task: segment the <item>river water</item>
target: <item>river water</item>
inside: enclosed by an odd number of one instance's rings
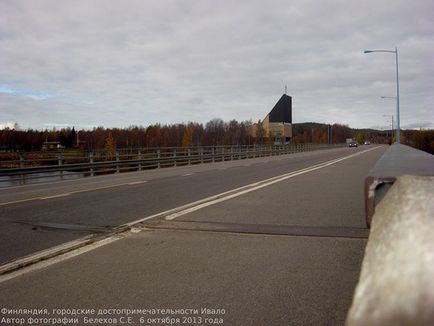
[[[65,171],[61,172],[53,172],[30,174],[26,175],[12,176],[0,176],[0,188],[5,188],[15,186],[40,183],[57,181],[66,180],[72,180],[81,178],[85,177],[85,174],[80,172],[72,172]]]

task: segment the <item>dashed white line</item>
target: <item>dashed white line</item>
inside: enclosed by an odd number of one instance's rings
[[[128,183],[128,185],[133,185],[142,184],[148,182],[145,180],[141,181],[137,181]]]
[[[189,173],[181,175],[182,177],[189,176],[193,175],[195,173]]]
[[[61,193],[63,194],[54,195],[43,197],[39,197],[40,200],[45,200],[64,197],[71,195],[71,193]]]

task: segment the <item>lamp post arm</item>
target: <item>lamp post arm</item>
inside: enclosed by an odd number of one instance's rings
[[[364,50],[364,53],[367,54],[367,53],[380,52],[393,53],[397,53],[397,50],[393,51],[394,50]]]

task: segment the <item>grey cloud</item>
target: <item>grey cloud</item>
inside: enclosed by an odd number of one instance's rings
[[[324,6],[313,0],[283,1],[238,1],[67,1],[44,0],[36,2],[22,1],[0,1],[0,85],[56,94],[58,98],[43,102],[15,96],[0,104],[0,122],[17,120],[23,126],[41,126],[48,122],[124,126],[132,124],[165,123],[188,121],[204,122],[216,116],[228,120],[234,118],[240,120],[262,118],[280,97],[287,83],[289,95],[294,96],[294,117],[297,121],[340,122],[356,127],[375,125],[382,114],[394,110],[393,103],[379,100],[379,96],[394,96],[394,57],[387,54],[362,55],[363,48],[400,48],[402,125],[433,120],[432,108],[434,103],[431,89],[434,82],[434,65],[431,59],[434,48],[434,28],[430,22],[434,5],[428,0],[417,1],[401,0],[391,3],[332,0]]]

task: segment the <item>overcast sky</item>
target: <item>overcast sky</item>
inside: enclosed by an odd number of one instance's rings
[[[90,128],[94,126],[121,127],[159,123],[206,122],[214,118],[258,121],[266,115],[284,92],[286,84],[293,101],[293,122],[344,123],[356,128],[368,127],[385,128],[391,119],[382,115],[396,115],[395,99],[381,99],[381,96],[396,96],[395,57],[392,53],[363,54],[364,49],[399,49],[401,128],[434,128],[434,2],[430,0],[359,1],[345,0],[228,1],[224,0],[117,0],[34,0],[20,1],[0,0],[0,127],[17,122],[23,128],[71,127]]]

